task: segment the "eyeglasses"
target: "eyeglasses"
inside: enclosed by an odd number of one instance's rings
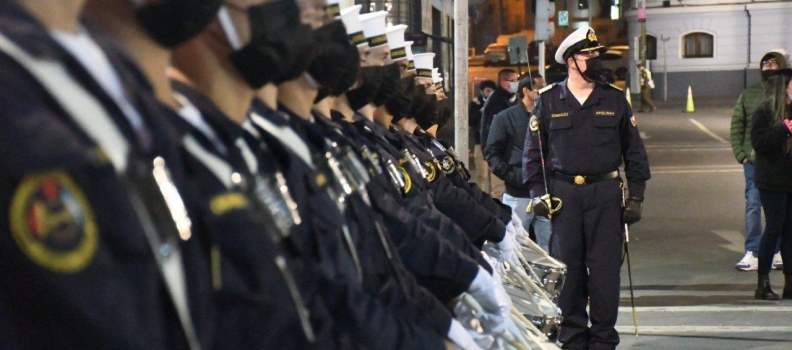
[[[768,66],[778,66],[779,64],[777,60],[773,59],[768,59],[770,60],[763,61],[762,64],[763,67]]]

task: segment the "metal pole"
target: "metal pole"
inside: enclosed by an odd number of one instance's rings
[[[592,20],[592,13],[591,0],[587,0],[588,4],[587,8],[588,18],[588,25],[591,27],[593,27]]]
[[[538,42],[539,48],[538,68],[539,74],[543,77],[545,77],[545,64],[546,66],[545,57],[546,47],[544,41],[540,41]]]
[[[455,0],[454,5],[454,70],[455,113],[455,149],[462,155],[464,160],[468,160],[467,156],[469,153],[468,106],[468,24],[468,0]]]
[[[646,22],[645,17],[641,24],[640,49],[640,60],[642,65],[646,67],[646,45],[647,47],[646,38]],[[641,8],[645,14],[645,0],[641,0]]]
[[[667,74],[667,43],[670,39],[670,37],[664,38],[661,34],[661,39],[664,43],[663,48],[664,46],[664,58],[663,62],[664,78],[664,101],[667,101],[667,87],[668,83]]]

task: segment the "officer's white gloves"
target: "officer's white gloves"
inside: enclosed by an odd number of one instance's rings
[[[453,342],[459,349],[464,350],[479,350],[486,349],[489,347],[480,346],[478,342],[474,339],[474,335],[478,335],[478,333],[471,331],[469,331],[463,327],[461,323],[456,320],[452,320],[452,323],[448,333],[447,338]]]
[[[506,262],[513,263],[517,261],[516,250],[518,248],[516,238],[517,233],[513,225],[511,223],[506,225],[506,230],[503,240],[497,243],[488,241],[484,246],[484,251],[490,256],[496,259],[498,263],[502,263]]]
[[[524,229],[524,224],[514,210],[512,214],[512,219],[510,223],[513,227],[515,229],[517,241],[521,242],[525,240],[530,240],[529,233]]]
[[[498,333],[506,327],[505,322],[510,316],[510,311],[512,304],[509,297],[503,288],[502,284],[495,280],[487,271],[480,267],[478,273],[469,287],[467,291],[482,307],[481,313],[476,317],[481,323],[482,328],[487,332],[491,332]]]

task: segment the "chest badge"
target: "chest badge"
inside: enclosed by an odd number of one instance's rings
[[[529,129],[531,132],[535,132],[539,130],[539,123],[538,119],[536,115],[535,115],[531,117],[529,123]]]
[[[93,212],[82,190],[67,173],[57,171],[43,174],[29,176],[23,179],[13,196],[9,215],[11,224],[12,236],[23,252],[35,263],[49,270],[60,273],[76,273],[82,271],[94,258],[98,245],[98,232]]]

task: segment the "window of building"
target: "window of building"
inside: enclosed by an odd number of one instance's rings
[[[695,32],[684,35],[682,39],[683,43],[683,58],[701,58],[714,57],[714,36],[711,34],[703,32]]]
[[[657,58],[657,39],[655,36],[647,34],[646,41],[646,49],[647,49],[646,53],[647,57],[645,57],[649,60],[656,60]]]

